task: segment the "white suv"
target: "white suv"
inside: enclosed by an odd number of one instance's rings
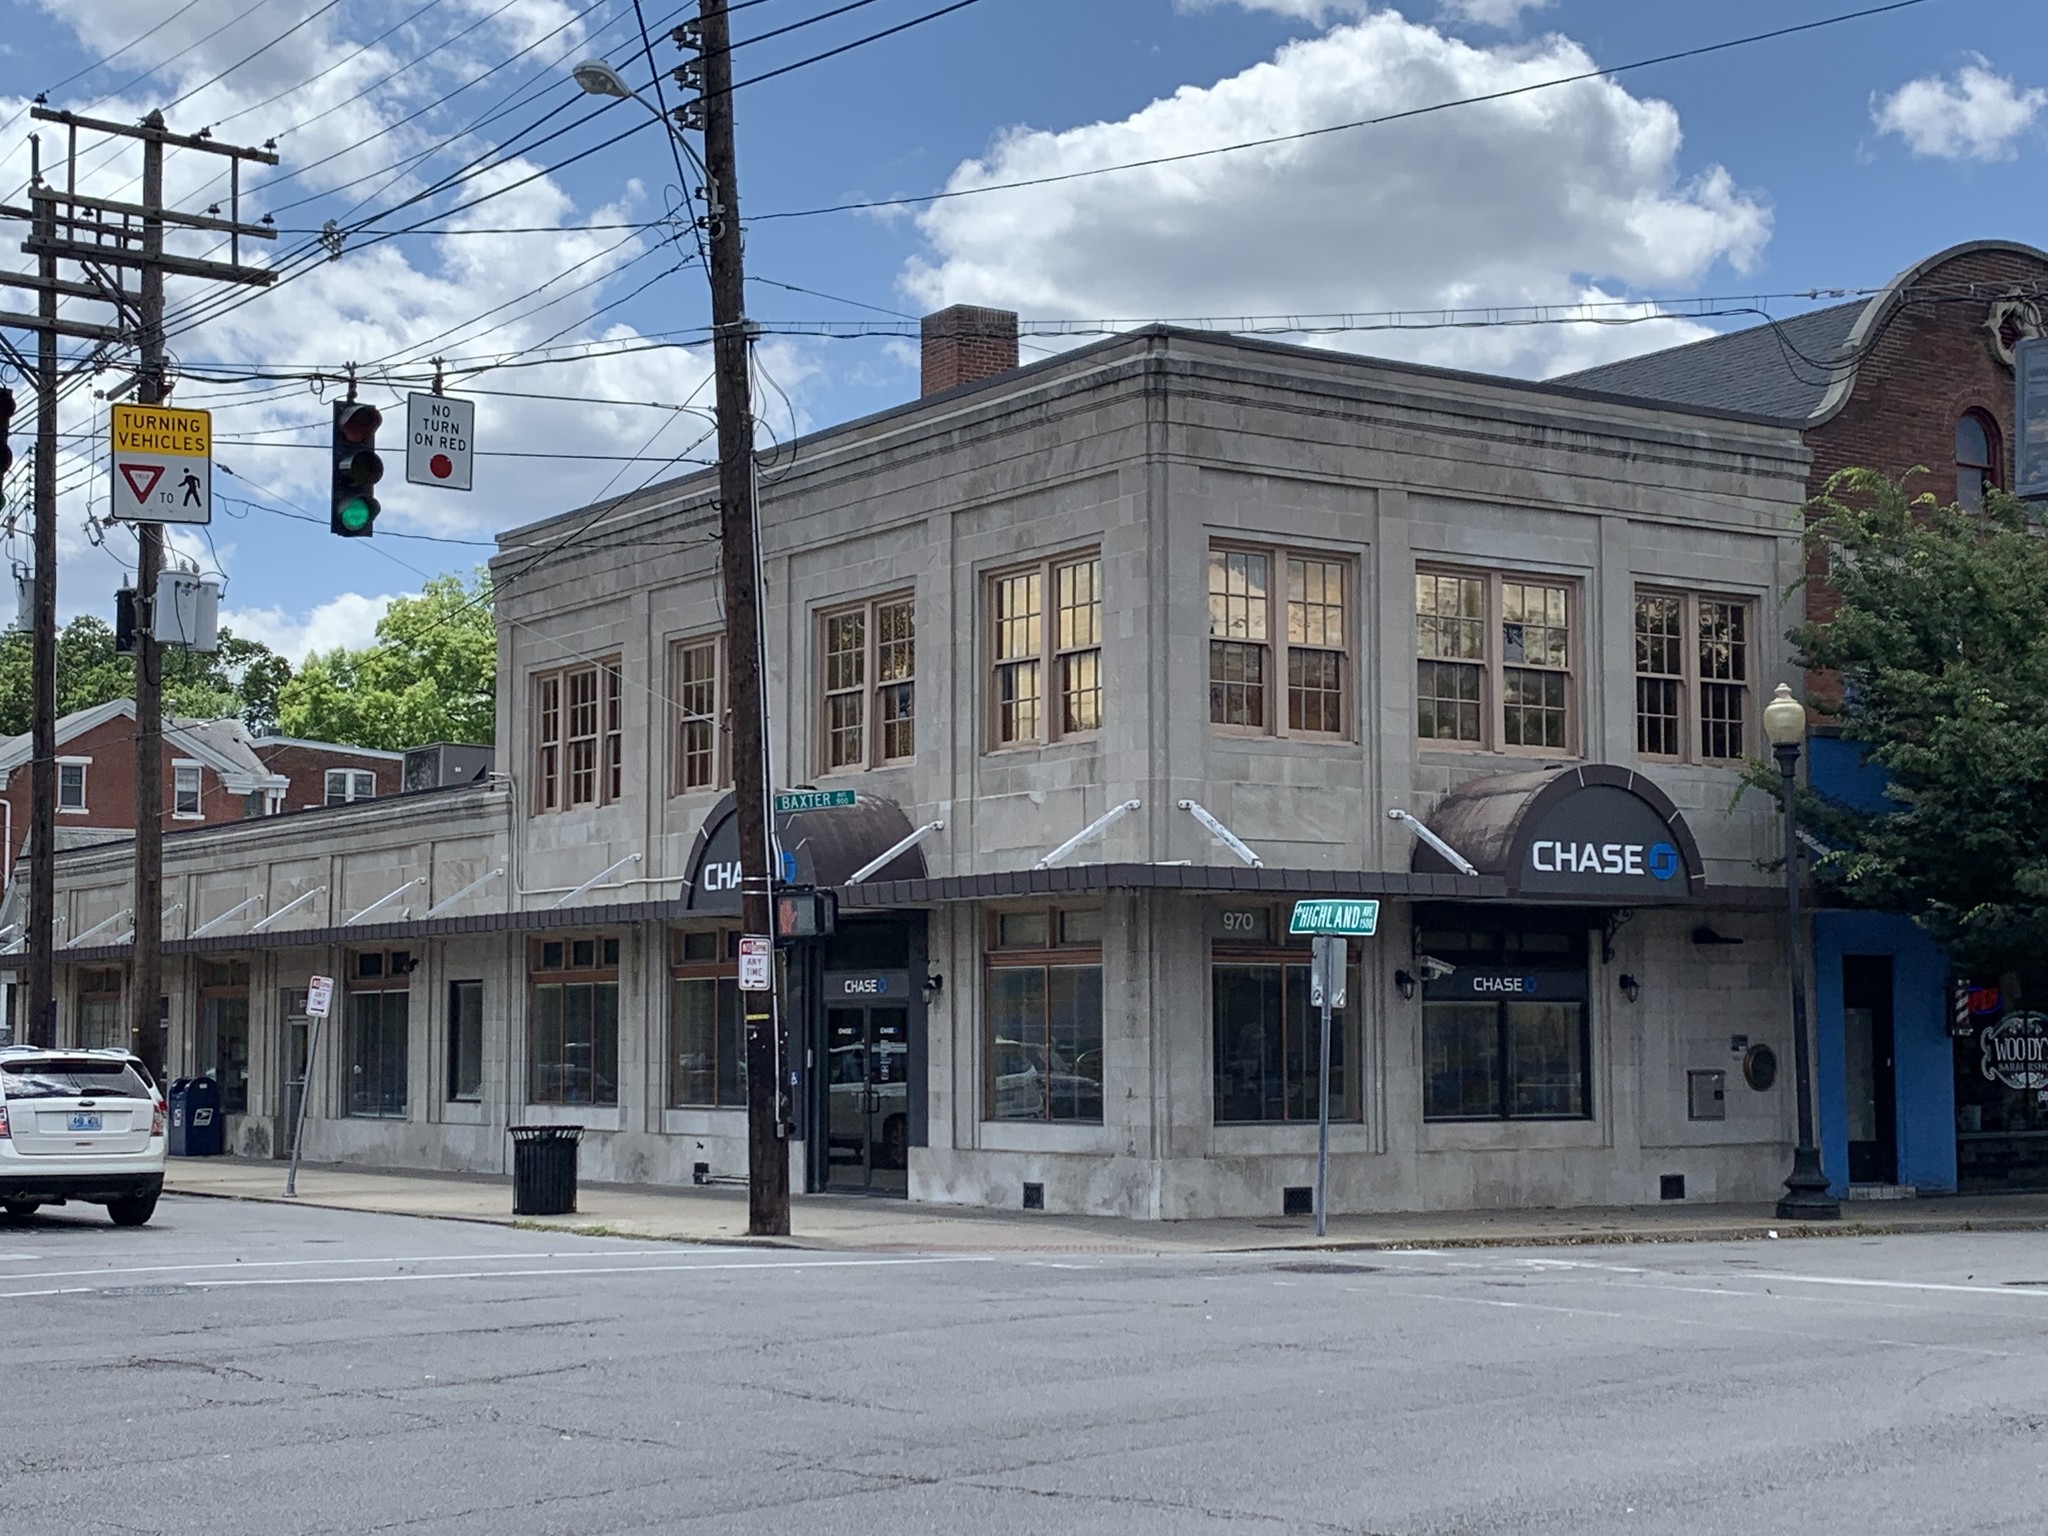
[[[137,1057],[120,1050],[64,1050],[12,1047],[0,1050],[0,1205],[10,1216],[25,1217],[43,1205],[73,1201],[104,1205],[116,1226],[141,1226],[152,1217],[164,1182],[167,1146],[165,1104]]]

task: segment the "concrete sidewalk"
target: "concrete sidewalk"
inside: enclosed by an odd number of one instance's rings
[[[1163,1222],[964,1209],[858,1197],[797,1196],[790,1239],[748,1239],[744,1190],[583,1184],[574,1216],[515,1219],[507,1177],[376,1170],[321,1164],[299,1169],[297,1202],[324,1207],[699,1243],[767,1241],[808,1248],[874,1251],[1029,1251],[1133,1254],[1691,1241],[1975,1230],[2048,1230],[2048,1194],[1848,1203],[1842,1222],[1802,1229],[1776,1220],[1769,1205],[1666,1204],[1646,1207],[1376,1214],[1334,1217],[1327,1238],[1317,1239],[1312,1219],[1253,1218]],[[281,1202],[287,1169],[282,1162],[181,1158],[171,1160],[166,1192],[179,1195]]]

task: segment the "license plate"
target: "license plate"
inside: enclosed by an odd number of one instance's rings
[[[102,1130],[102,1115],[98,1113],[72,1113],[69,1117],[67,1130],[71,1132],[98,1132]]]

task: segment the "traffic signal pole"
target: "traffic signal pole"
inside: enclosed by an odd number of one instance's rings
[[[161,647],[156,637],[156,596],[162,561],[162,524],[138,523],[134,696],[135,710],[135,862],[133,908],[134,932],[130,971],[131,1046],[158,1082],[165,1082],[159,998],[163,995],[161,942],[163,801],[162,786]],[[167,392],[164,379],[163,286],[163,223],[160,216],[143,220],[138,310],[138,403],[160,404]],[[143,206],[152,212],[162,208],[163,141],[158,135],[143,139]],[[152,113],[145,124],[163,128],[161,113]]]
[[[743,928],[747,934],[772,936],[765,705],[758,589],[754,438],[749,372],[751,333],[745,314],[743,233],[740,220],[727,0],[700,0],[705,166],[708,176],[704,193],[710,275],[719,474],[719,519],[736,806],[741,863]],[[790,1230],[789,1144],[784,1131],[777,998],[772,991],[744,993],[749,1145],[749,1233],[786,1236]],[[771,963],[771,990],[778,978]]]

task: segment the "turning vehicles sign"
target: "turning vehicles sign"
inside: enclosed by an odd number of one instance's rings
[[[110,408],[110,436],[112,453],[111,508],[113,518],[141,522],[203,524],[210,522],[210,411],[159,406],[117,404]]]

